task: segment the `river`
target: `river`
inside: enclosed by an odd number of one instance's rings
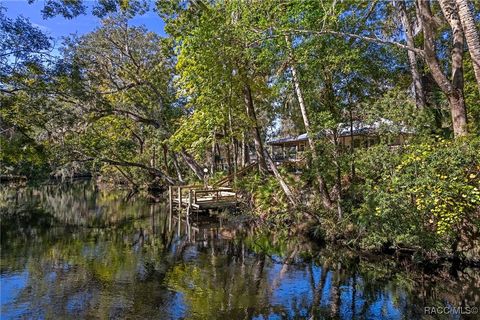
[[[422,271],[407,265],[401,265],[389,256],[370,259],[351,251],[319,246],[299,237],[288,237],[281,234],[271,235],[266,231],[241,222],[242,218],[192,216],[188,221],[169,218],[164,203],[153,203],[122,190],[114,191],[101,190],[89,181],[21,188],[2,187],[0,191],[1,227],[0,298],[2,319],[32,318],[37,319],[285,319],[480,319],[480,269]]]

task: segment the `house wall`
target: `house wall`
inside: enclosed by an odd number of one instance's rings
[[[380,142],[380,138],[378,136],[370,135],[353,135],[353,141],[351,136],[345,136],[340,138],[340,144],[345,147],[349,147],[353,144],[354,148],[365,147],[370,147]],[[400,134],[396,136],[389,139],[388,146],[396,146],[404,144],[407,142],[408,136],[403,134]]]

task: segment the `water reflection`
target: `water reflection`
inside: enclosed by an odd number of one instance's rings
[[[424,318],[424,306],[480,306],[480,275],[478,270],[466,270],[455,275],[441,274],[433,275],[401,271],[389,260],[371,262],[351,253],[327,248],[319,250],[304,240],[270,236],[266,233],[252,230],[235,222],[193,216],[188,220],[168,217],[163,204],[151,204],[141,199],[127,199],[125,192],[103,192],[87,182],[66,186],[48,186],[16,192],[5,189],[1,192],[2,227],[1,276],[1,318],[77,318],[236,319],[417,319]],[[459,315],[431,316],[431,319],[460,319]]]

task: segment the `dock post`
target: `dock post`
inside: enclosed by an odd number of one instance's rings
[[[172,220],[173,210],[173,193],[172,195],[173,190],[172,186],[169,186],[169,208],[168,225],[168,230],[171,231]]]
[[[191,190],[189,190],[189,202],[187,207],[186,218],[186,228],[187,238],[190,243],[191,239],[191,227],[189,217],[190,219],[190,213],[191,207],[190,203],[191,195]]]
[[[181,220],[180,216],[178,216],[177,221],[177,236],[180,236],[181,232]]]
[[[189,190],[188,198],[187,215],[187,219],[191,212],[192,208],[192,190]]]
[[[178,196],[177,194],[178,198],[178,211],[179,217],[180,217],[182,209],[182,196],[181,187],[179,187],[177,188]]]

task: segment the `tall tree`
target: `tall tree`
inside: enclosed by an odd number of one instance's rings
[[[81,134],[79,139],[73,139],[66,135],[74,146],[73,151],[77,160],[91,160],[109,165],[124,166],[134,174],[139,170],[173,184],[175,180],[168,175],[168,168],[159,169],[155,164],[159,157],[157,153],[173,131],[172,120],[180,114],[174,106],[175,96],[173,85],[173,70],[174,62],[171,57],[171,52],[167,41],[141,27],[132,27],[125,16],[119,15],[105,19],[102,26],[93,32],[78,38],[72,38],[67,41],[63,50],[64,56],[62,64],[67,76],[59,78],[58,82],[63,88],[61,95],[76,111],[78,117],[73,128],[69,128],[67,132],[74,130]]]
[[[289,65],[292,72],[292,76],[293,82],[304,124],[307,135],[308,142],[311,151],[313,163],[317,163],[319,159],[317,152],[316,133],[312,129],[306,107],[303,94],[300,83],[299,75],[297,69],[296,62],[293,55],[291,40],[289,36],[285,36],[289,59]],[[332,209],[333,205],[329,192],[327,188],[325,180],[321,172],[318,172],[316,176],[319,188],[320,194],[324,207],[328,209]]]
[[[50,54],[53,47],[52,39],[46,35],[26,18],[18,17],[14,19],[8,18],[0,4],[0,150],[0,174],[18,174],[32,176],[49,169],[48,158],[48,151],[45,147],[45,129],[53,122],[59,123],[63,121],[63,117],[56,111],[53,103],[43,103],[48,100],[52,89],[51,85],[54,72],[54,61]]]
[[[458,12],[465,35],[466,40],[469,50],[470,55],[472,59],[474,71],[479,91],[480,91],[480,37],[479,32],[476,26],[473,13],[470,5],[468,0],[456,0],[456,4],[458,8]]]
[[[423,109],[426,105],[426,100],[424,88],[422,82],[421,75],[419,70],[418,65],[417,53],[412,50],[407,50],[408,57],[410,69],[412,76],[415,97],[417,106]],[[404,30],[406,39],[406,43],[410,48],[415,48],[415,42],[413,29],[413,25],[409,18],[406,5],[404,1],[397,1],[393,3],[396,5],[402,26]]]
[[[440,63],[438,59],[435,43],[435,37],[436,23],[430,7],[430,1],[424,0],[418,0],[418,5],[422,26],[424,38],[424,46],[425,60],[431,71],[431,73],[437,84],[445,95],[449,102],[454,133],[456,137],[462,136],[467,133],[466,119],[466,109],[463,92],[463,33],[458,16],[455,10],[451,0],[441,0],[440,3],[443,12],[452,30],[452,37],[453,47],[451,51],[451,82],[447,77],[443,71]]]

